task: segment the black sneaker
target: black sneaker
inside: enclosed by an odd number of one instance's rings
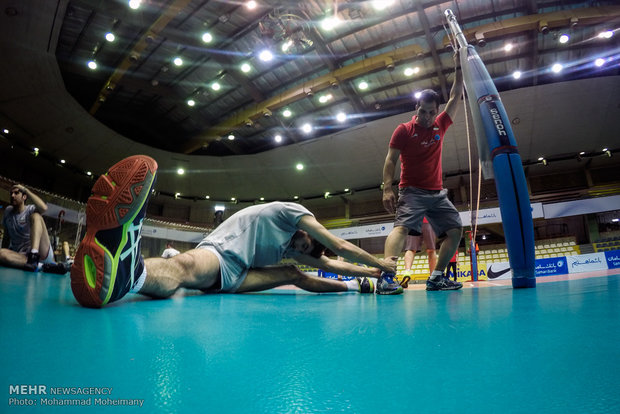
[[[64,275],[65,274],[69,271],[69,267],[68,267],[63,263],[43,263],[42,268],[42,272],[49,273]]]
[[[141,228],[146,212],[146,208],[156,176],[157,164],[152,158],[142,155],[137,155],[125,159],[114,165],[96,181],[86,207],[86,222],[87,232],[78,249],[71,270],[71,285],[74,296],[82,306],[98,308],[117,300],[127,294],[144,269],[144,261],[140,253]]]
[[[360,278],[356,278],[356,279],[359,285],[359,292],[363,294],[370,293],[374,293],[375,289],[374,284],[372,280],[366,277]]]
[[[443,274],[436,280],[431,280],[430,276],[426,283],[426,291],[452,290],[457,290],[463,287],[462,283],[453,281],[448,278]]]
[[[28,271],[35,272],[38,270],[38,265],[40,257],[39,253],[30,252],[28,253],[27,254],[27,263],[23,266],[24,270]]]
[[[377,283],[376,290],[376,294],[389,295],[403,294],[403,288],[397,281],[394,274],[390,273],[382,272],[380,277]]]

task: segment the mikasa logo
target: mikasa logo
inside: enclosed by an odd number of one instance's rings
[[[507,136],[504,125],[498,110],[497,108],[491,108],[490,111],[494,123],[499,135]]]

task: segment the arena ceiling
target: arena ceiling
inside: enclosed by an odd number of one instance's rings
[[[62,160],[75,171],[99,173],[119,157],[140,151],[153,154],[164,168],[157,185],[163,193],[198,198],[290,199],[378,186],[388,138],[396,124],[410,118],[414,92],[431,87],[447,100],[454,73],[453,51],[445,26],[444,10],[451,9],[457,17],[469,42],[475,46],[501,93],[514,126],[524,163],[538,169],[540,157],[563,159],[589,158],[593,165],[607,162],[604,148],[613,153],[619,147],[619,68],[620,8],[615,1],[494,0],[290,1],[146,0],[60,0],[47,2],[2,0],[1,32],[3,54],[0,117],[7,143],[38,149],[49,159]],[[464,113],[462,109],[446,139],[443,171],[454,176],[469,170]],[[306,165],[307,178],[301,183],[290,163]],[[194,175],[181,184],[175,174],[179,167]],[[94,132],[93,118],[114,132]],[[272,60],[261,60],[264,49],[271,49]]]

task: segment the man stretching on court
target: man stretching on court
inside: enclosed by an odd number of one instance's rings
[[[128,158],[116,164],[97,180],[87,204],[87,232],[77,251],[71,273],[71,284],[74,295],[80,304],[87,307],[100,307],[120,299],[130,291],[156,298],[171,297],[180,287],[212,292],[239,293],[261,291],[284,285],[293,285],[311,292],[341,292],[349,290],[373,293],[375,288],[367,277],[378,278],[382,272],[395,272],[397,257],[379,259],[350,243],[333,235],[319,223],[306,208],[296,203],[276,202],[257,205],[246,208],[229,217],[193,249],[168,259],[154,258],[143,260],[140,254],[140,233],[148,199],[155,180],[157,163],[147,156],[137,155]],[[291,258],[300,263],[338,274],[363,277],[346,282],[307,275],[292,265],[277,265],[282,258]],[[343,261],[330,259],[321,253],[326,248],[351,261],[371,266],[367,268]]]

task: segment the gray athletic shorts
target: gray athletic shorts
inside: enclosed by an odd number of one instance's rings
[[[457,228],[458,229],[462,228],[462,223],[459,213],[447,197],[448,189],[436,190],[426,190],[413,187],[404,187],[399,189],[399,196],[396,209],[396,218],[394,223],[394,227],[400,226],[408,228],[409,235],[420,236],[422,224],[425,216],[431,225],[436,235],[440,238],[444,237],[448,230]]]
[[[430,223],[423,223],[421,229],[421,236],[408,236],[406,240],[405,249],[403,250],[407,251],[420,252],[423,244],[423,242],[427,250],[436,250],[436,237],[434,232]]]
[[[203,291],[211,293],[235,293],[246,277],[249,269],[233,256],[220,253],[213,245],[204,244],[201,242],[197,247],[197,248],[209,250],[215,254],[218,259],[220,267],[221,285],[219,288],[215,288],[204,289]]]

